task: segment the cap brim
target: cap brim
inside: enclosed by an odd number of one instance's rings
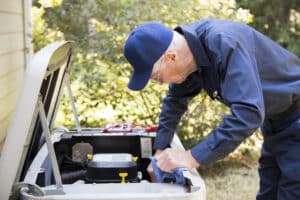
[[[150,78],[152,72],[152,68],[154,67],[149,67],[150,70],[145,71],[141,73],[142,72],[133,72],[132,76],[129,82],[128,87],[129,89],[137,91],[142,90],[147,84]]]

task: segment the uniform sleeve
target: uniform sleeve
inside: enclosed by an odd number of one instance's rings
[[[249,136],[262,124],[264,117],[264,104],[262,90],[260,82],[259,75],[252,49],[251,43],[239,40],[220,34],[208,39],[209,48],[214,54],[219,68],[223,70],[225,74],[221,83],[221,92],[223,100],[226,104],[230,106],[231,115],[224,117],[223,122],[214,130],[200,143],[192,148],[191,151],[194,158],[202,165],[206,166],[218,160],[223,158],[235,149],[243,140]]]
[[[200,92],[201,88],[193,88],[191,79],[194,77],[189,77],[186,81],[181,84],[170,84],[168,93],[166,97],[164,98],[163,103],[162,110],[159,117],[159,124],[154,144],[154,149],[163,149],[167,148],[170,144],[173,138],[173,136],[177,128],[179,122],[182,116],[187,109],[188,104],[191,99]]]

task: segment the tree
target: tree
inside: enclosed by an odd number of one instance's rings
[[[186,24],[202,18],[224,18],[248,23],[253,19],[248,10],[237,7],[234,0],[209,0],[205,1],[195,0],[184,1],[180,0],[166,0],[162,1],[152,0],[79,0],[52,1],[40,0],[34,3],[34,9],[39,10],[36,21],[43,21],[42,29],[35,28],[35,46],[36,50],[46,43],[52,41],[51,37],[41,38],[52,33],[58,39],[57,32],[62,33],[64,40],[74,40],[77,44],[73,58],[71,75],[73,89],[80,120],[82,126],[97,127],[102,126],[108,122],[117,122],[124,121],[148,125],[157,123],[158,115],[160,111],[161,101],[166,92],[166,86],[161,86],[149,83],[146,89],[141,92],[132,92],[127,89],[127,84],[132,70],[123,55],[123,44],[131,30],[137,25],[147,21],[158,21],[170,27],[175,27],[179,24]],[[223,114],[228,111],[222,105],[208,101],[209,96],[201,95],[190,103],[190,111],[183,118],[178,132],[187,146],[191,146],[195,141],[199,141],[213,129],[222,119]],[[69,127],[74,126],[71,114],[71,108],[66,97],[64,97],[58,118],[57,124],[63,124]]]

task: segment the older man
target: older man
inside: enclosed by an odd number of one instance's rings
[[[248,26],[240,23],[223,20],[208,19],[198,21],[190,25],[178,27],[172,30],[157,22],[149,22],[135,28],[129,36],[124,47],[124,54],[133,67],[133,73],[128,86],[131,90],[142,90],[150,79],[156,80],[160,83],[169,83],[169,92],[164,99],[154,146],[156,150],[157,165],[161,170],[169,172],[179,167],[196,167],[200,165],[207,166],[216,161],[223,158],[235,149],[244,139],[248,137],[261,126],[264,137],[264,141],[259,162],[260,190],[256,199],[300,199],[300,79],[300,61],[298,57],[283,48],[262,34]],[[201,92],[203,89],[212,99],[220,101],[231,109],[231,115],[225,116],[222,123],[217,127],[201,142],[189,150],[185,151],[172,150],[168,148],[182,115],[186,111],[188,103],[192,98]]]

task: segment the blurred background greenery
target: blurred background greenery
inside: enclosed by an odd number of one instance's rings
[[[123,55],[123,45],[128,35],[134,27],[147,21],[157,21],[167,25],[171,28],[205,18],[216,18],[229,19],[246,23],[267,35],[299,56],[300,52],[300,19],[299,0],[220,0],[34,0],[32,10],[34,51],[38,50],[51,42],[63,40],[73,40],[76,44],[72,60],[71,81],[76,104],[82,127],[103,127],[106,123],[117,122],[128,122],[149,125],[156,124],[161,107],[161,102],[167,91],[167,87],[149,83],[145,90],[138,92],[131,91],[126,87],[132,70]],[[193,146],[205,137],[222,121],[223,115],[230,114],[229,110],[219,103],[211,100],[206,94],[201,94],[190,103],[189,110],[183,117],[179,126],[178,133],[186,148]],[[64,95],[56,123],[68,127],[75,127],[68,98]],[[259,137],[257,132],[256,137],[252,137],[243,143],[254,148]],[[248,147],[241,151],[249,152]]]

